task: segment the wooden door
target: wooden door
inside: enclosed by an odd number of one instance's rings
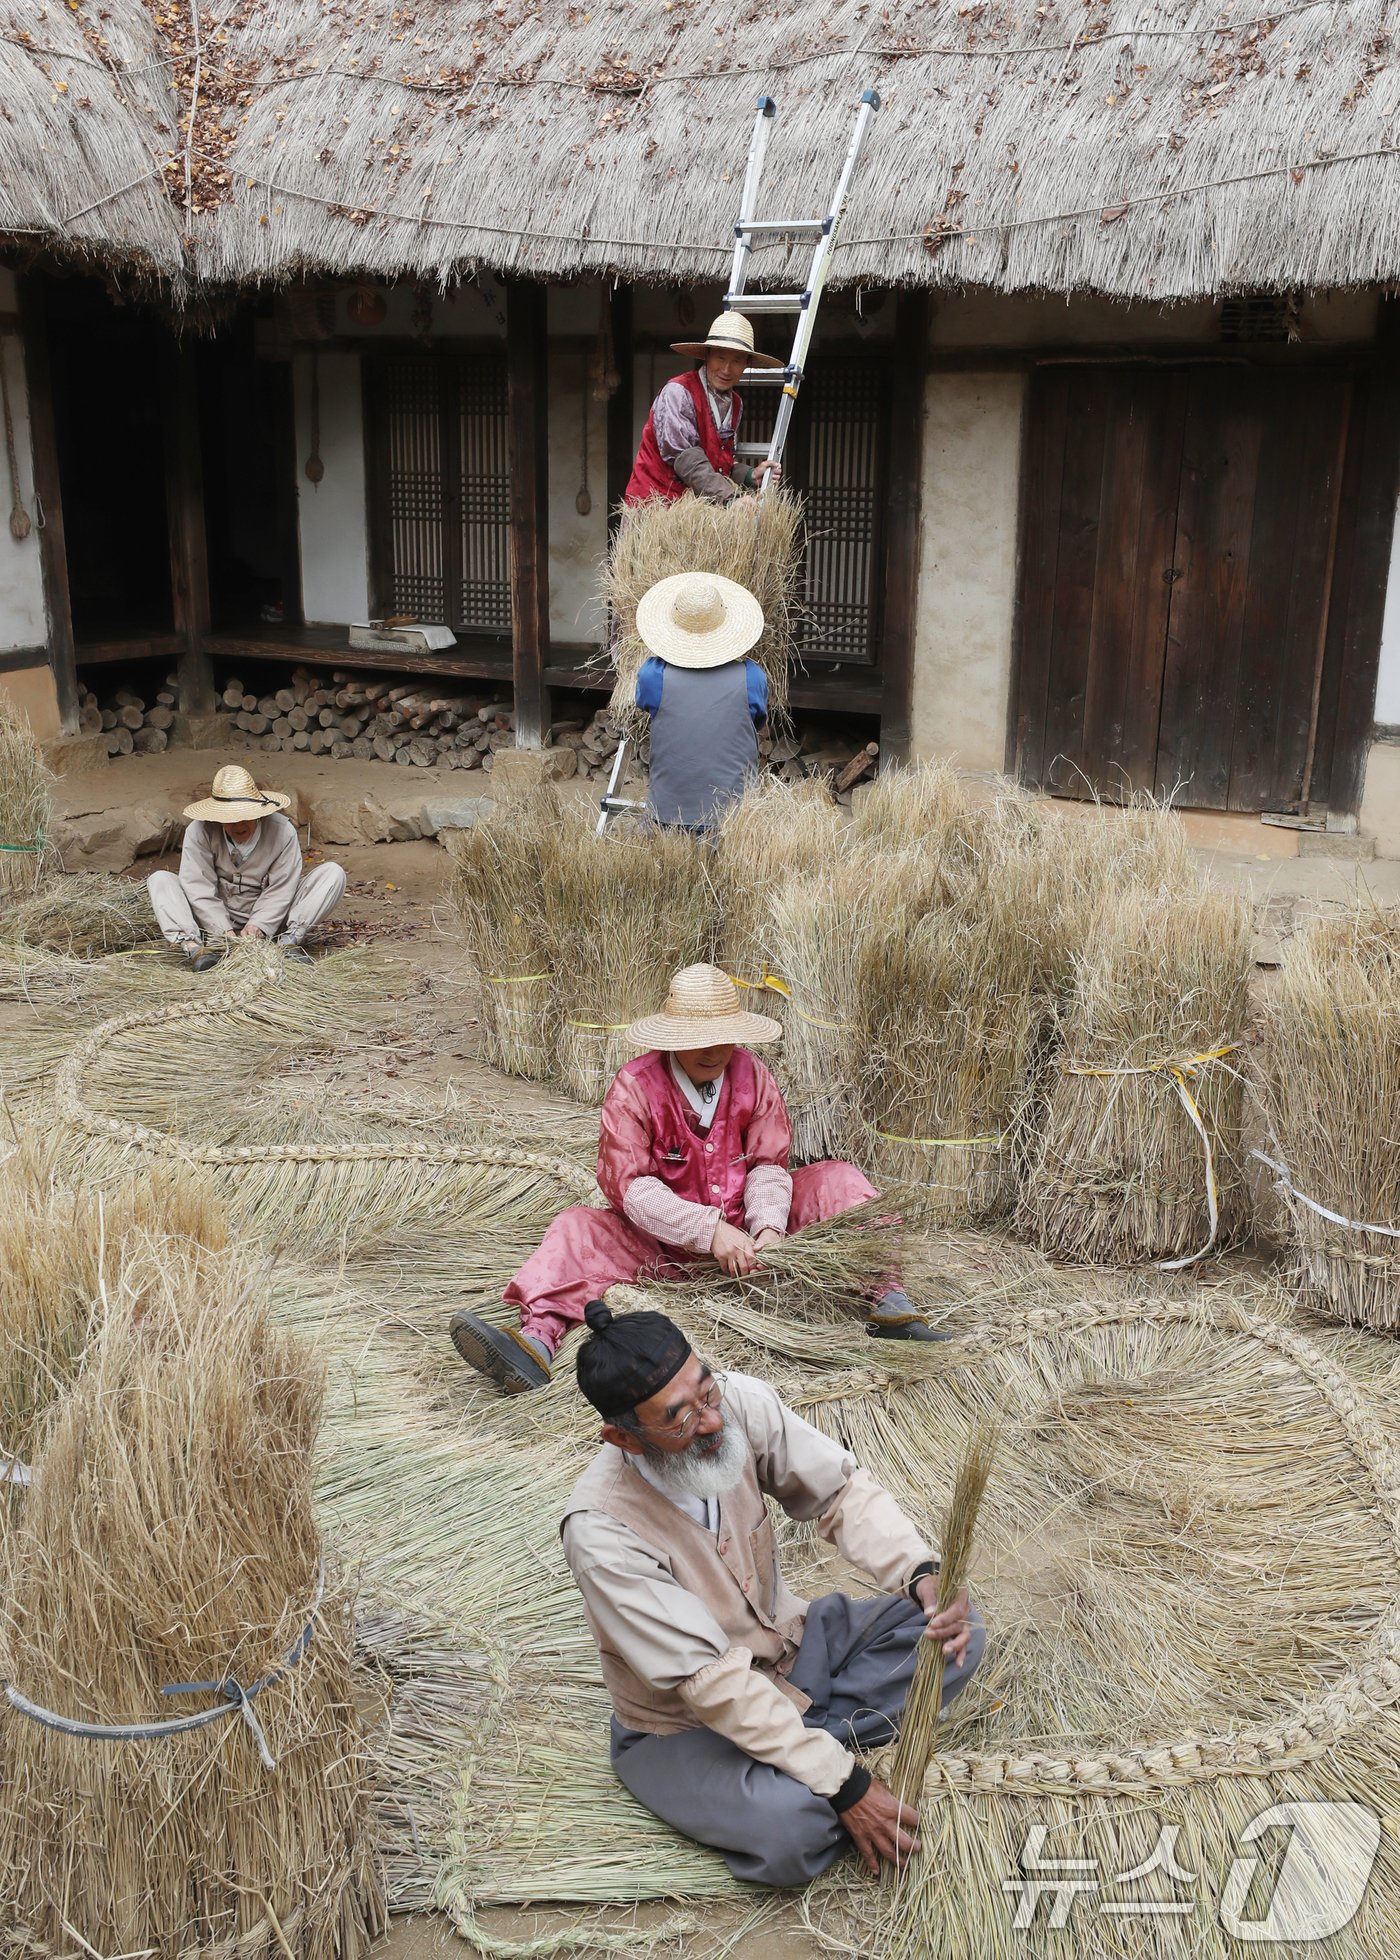
[[[1032,382],[1025,486],[1015,763],[1022,780],[1068,795],[1124,796],[1143,790],[1193,807],[1248,810],[1296,808],[1313,759],[1342,510],[1341,487],[1351,409],[1351,381],[1345,373],[1204,365],[1191,368],[1069,367],[1040,370]]]

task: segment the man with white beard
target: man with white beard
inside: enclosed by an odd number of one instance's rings
[[[962,1690],[981,1658],[985,1630],[965,1591],[938,1613],[936,1555],[885,1490],[840,1446],[787,1408],[768,1385],[748,1375],[715,1373],[667,1316],[649,1311],[618,1315],[596,1300],[584,1313],[591,1335],[577,1355],[578,1386],[603,1418],[601,1450],[574,1488],[561,1525],[564,1552],[581,1593],[613,1705],[610,1759],[633,1797],[680,1832],[720,1850],[736,1877],[777,1886],[802,1886],[854,1845],[872,1873],[917,1851],[917,1813],[871,1776],[851,1751],[882,1746],[896,1735],[922,1637],[943,1641],[945,1704]],[[786,1589],[764,1496],[797,1520],[815,1520],[819,1534],[883,1589],[884,1597],[858,1600],[836,1592],[806,1604]]]

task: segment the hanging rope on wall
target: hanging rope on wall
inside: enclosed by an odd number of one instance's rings
[[[0,337],[0,400],[3,404],[4,433],[12,501],[9,523],[11,535],[18,541],[24,540],[30,533],[32,526],[21,497],[12,412],[9,390],[6,354],[7,343],[5,337]]]
[[[310,409],[310,451],[305,466],[305,476],[314,484],[318,484],[324,478],[324,465],[319,452],[320,444],[320,419],[318,351],[313,347],[310,352],[311,368]]]

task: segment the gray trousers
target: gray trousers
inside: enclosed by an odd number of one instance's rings
[[[613,1718],[610,1755],[616,1774],[638,1802],[684,1835],[719,1850],[735,1877],[772,1886],[802,1886],[834,1863],[852,1843],[827,1800],[778,1769],[755,1760],[718,1733],[703,1727],[664,1736],[628,1730]],[[861,1601],[835,1592],[811,1603],[802,1643],[788,1679],[813,1701],[803,1718],[806,1726],[824,1729],[848,1746],[880,1747],[896,1736],[926,1622],[923,1612],[902,1595]],[[944,1706],[964,1688],[982,1658],[986,1628],[974,1609],[972,1641],[963,1665],[947,1664],[943,1687]]]
[[[268,935],[299,941],[331,912],[345,894],[346,874],[341,867],[328,861],[305,873],[298,885],[285,920]],[[159,870],[148,877],[147,886],[155,916],[165,938],[175,945],[202,944],[204,935],[176,873]],[[230,910],[230,917],[236,930],[246,924],[247,917]]]

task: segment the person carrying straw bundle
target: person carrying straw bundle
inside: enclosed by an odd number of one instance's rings
[[[719,1850],[736,1878],[778,1886],[804,1885],[854,1846],[873,1874],[914,1854],[918,1819],[851,1752],[886,1745],[897,1733],[924,1640],[943,1643],[942,1706],[965,1688],[982,1657],[986,1628],[962,1588],[938,1611],[938,1558],[890,1495],[843,1448],[786,1407],[768,1384],[748,1375],[715,1373],[671,1319],[654,1311],[615,1316],[598,1300],[586,1310],[590,1335],[578,1353],[578,1386],[603,1419],[600,1451],[574,1487],[561,1526],[564,1553],[578,1585],[613,1705],[610,1758],[618,1778],[639,1802],[679,1832]],[[794,1519],[815,1521],[819,1535],[881,1587],[883,1596],[857,1600],[835,1591],[807,1604],[784,1584],[765,1502],[769,1495]]]
[[[790,1170],[791,1124],[778,1084],[749,1048],[780,1037],[780,1023],[742,1009],[733,979],[715,967],[699,963],[674,975],[663,1011],[636,1021],[627,1030],[629,1042],[647,1051],[618,1071],[602,1105],[597,1177],[608,1207],[572,1206],[553,1219],[540,1246],[510,1282],[502,1297],[520,1310],[520,1330],[497,1327],[465,1309],[452,1318],[450,1334],[463,1360],[512,1394],[546,1385],[554,1355],[567,1332],[583,1320],[587,1303],[609,1286],[648,1274],[676,1277],[707,1256],[734,1278],[755,1272],[763,1249],[786,1235],[864,1204],[879,1194],[858,1169],[847,1162],[825,1161]],[[930,1341],[937,1337],[898,1285],[888,1281],[871,1303],[867,1331],[876,1337]]]
[[[292,799],[281,792],[260,790],[247,769],[229,764],[216,773],[209,796],[186,807],[184,814],[190,821],[183,840],[179,874],[157,871],[146,882],[153,909],[165,938],[182,951],[196,973],[212,969],[235,938],[271,938],[293,959],[310,962],[302,940],[333,911],[345,892],[346,877],[342,867],[328,861],[306,872],[295,827],[283,814]]]
[[[637,605],[637,632],[649,652],[638,673],[634,702],[651,720],[648,801],[657,822],[698,832],[714,831],[727,809],[757,780],[759,756],[756,731],[768,718],[768,681],[762,665],[745,657],[764,631],[764,613],[757,599],[739,583],[715,574],[679,573],[658,581]]]
[[[715,503],[726,503],[745,491],[757,489],[770,470],[775,483],[781,478],[781,465],[761,460],[756,466],[735,465],[735,447],[743,403],[736,387],[747,367],[782,368],[782,360],[755,350],[752,322],[737,311],[717,315],[704,341],[673,343],[672,351],[698,360],[699,366],[667,381],[652,404],[623,501],[630,508],[656,497],[671,502],[690,492]]]

